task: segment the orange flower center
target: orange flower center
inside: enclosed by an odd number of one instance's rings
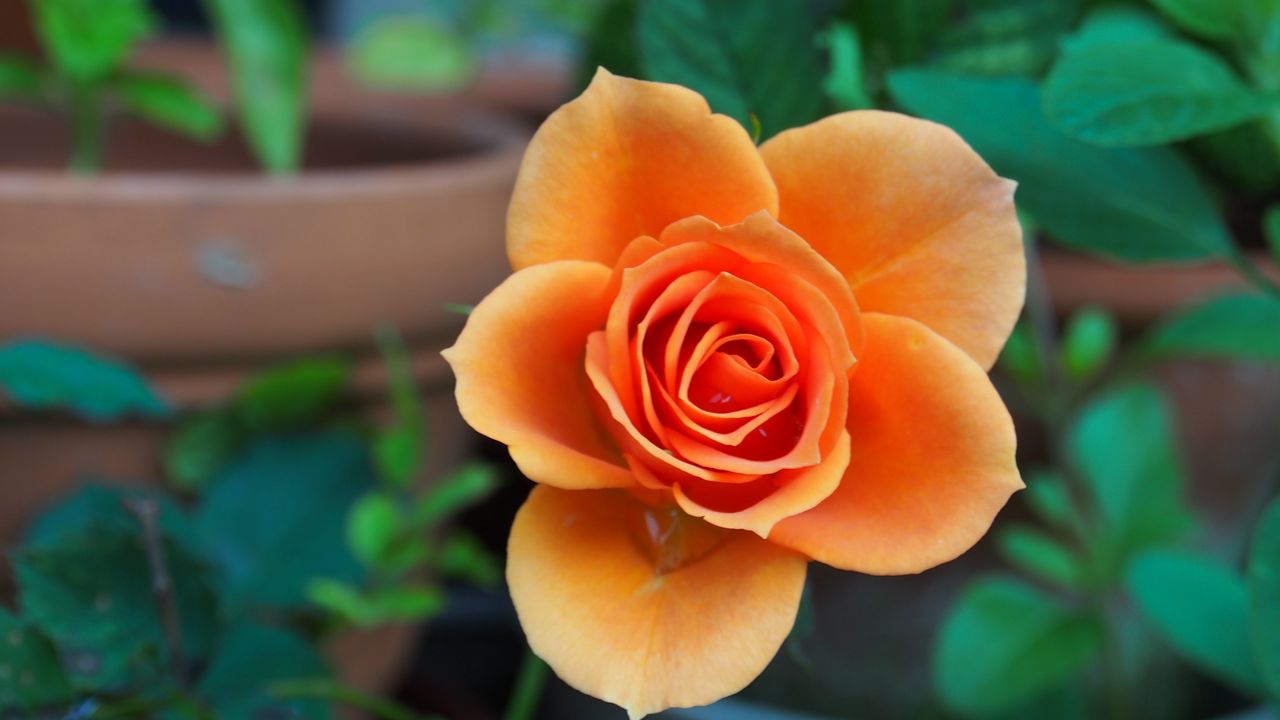
[[[676,489],[695,504],[719,512],[738,512],[751,507],[792,481],[797,472],[820,464],[841,437],[847,402],[848,340],[830,299],[800,275],[770,263],[754,261],[715,242],[695,241],[669,246],[642,237],[614,275],[617,291],[605,328],[592,336],[587,354],[588,373],[604,404],[597,412],[616,439],[642,485],[655,490]]]

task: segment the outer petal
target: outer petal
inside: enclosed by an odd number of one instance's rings
[[[768,539],[802,551],[812,558],[836,567],[874,574],[917,573],[959,556],[983,536],[1011,494],[1023,486],[1015,462],[1015,435],[1009,414],[981,367],[955,346],[914,319],[864,312],[868,346],[851,381],[848,425],[852,440],[851,461],[839,488],[818,507],[778,523]]]
[[[863,310],[911,317],[922,322],[968,352],[983,368],[990,368],[1015,323],[1024,299],[1025,267],[1020,230],[1012,200],[1014,183],[999,178],[957,134],[940,125],[892,113],[863,111],[840,114],[775,136],[760,148],[780,194],[780,221],[808,241],[847,277]]]
[[[582,691],[624,707],[635,718],[667,708],[704,705],[741,690],[765,668],[789,633],[795,618],[804,581],[806,559],[746,532],[720,530],[683,514],[650,509],[622,491],[566,491],[537,486],[517,516],[510,537],[507,576],[515,606],[531,646],[566,682]],[[680,556],[671,562],[672,545]],[[660,538],[663,553],[653,541]]]
[[[705,100],[693,91],[678,86],[617,77],[601,69],[585,92],[552,114],[533,137],[520,170],[508,215],[508,252],[514,269],[561,259],[585,259],[612,265],[630,241],[643,235],[656,237],[669,223],[698,213],[723,224],[735,223],[760,210],[777,211],[777,193],[762,159],[744,129],[730,117],[711,113]]]
[[[457,377],[456,395],[460,411],[468,423],[479,432],[508,445],[512,457],[524,474],[535,481],[569,489],[630,486],[635,481],[595,418],[584,367],[587,335],[603,326],[610,306],[605,291],[612,270],[595,262],[565,261],[530,268],[513,274],[475,308],[455,345],[443,353]]]

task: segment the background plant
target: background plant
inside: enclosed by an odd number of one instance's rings
[[[388,426],[371,425],[342,405],[352,365],[338,356],[307,358],[269,369],[248,381],[226,405],[182,418],[163,456],[172,490],[125,489],[118,480],[95,478],[37,518],[11,558],[18,590],[15,610],[0,610],[0,623],[8,640],[0,652],[0,716],[67,718],[251,718],[274,712],[282,717],[329,718],[333,702],[353,704],[384,718],[416,718],[410,711],[343,685],[330,671],[321,651],[324,640],[349,629],[427,621],[444,608],[443,582],[452,579],[492,586],[500,575],[497,563],[475,537],[452,527],[451,518],[493,491],[496,477],[483,465],[471,465],[431,482],[421,482],[425,427],[404,349],[393,330],[378,333],[389,372],[394,418]],[[136,373],[118,362],[74,348],[37,339],[0,344],[0,386],[11,400],[31,410],[67,410],[99,423],[130,417],[172,419],[174,412]]]
[[[92,174],[102,170],[110,117],[120,109],[163,128],[206,143],[220,137],[226,127],[221,110],[195,86],[172,74],[130,69],[130,59],[139,43],[152,36],[159,25],[146,0],[28,0],[35,28],[47,56],[47,64],[16,54],[0,55],[0,98],[34,103],[67,116],[71,130],[71,170]],[[261,3],[250,0],[206,0],[204,7],[216,26],[235,91],[240,130],[264,169],[279,174],[297,169],[304,135],[307,33],[299,6],[292,0]]]

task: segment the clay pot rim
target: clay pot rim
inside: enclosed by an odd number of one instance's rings
[[[203,172],[196,170],[111,170],[94,177],[77,176],[61,168],[0,168],[0,201],[28,200],[82,202],[88,197],[96,201],[121,202],[223,198],[244,202],[272,203],[291,198],[380,195],[396,188],[451,187],[485,182],[494,175],[508,173],[527,147],[531,132],[519,123],[492,112],[471,108],[461,112],[442,112],[431,117],[410,119],[392,114],[384,115],[356,110],[312,112],[307,122],[323,121],[354,125],[368,125],[394,131],[428,133],[464,150],[456,155],[387,165],[367,165],[306,169],[288,177],[272,176],[261,170]]]

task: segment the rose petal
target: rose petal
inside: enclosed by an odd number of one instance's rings
[[[772,421],[757,429],[743,441],[731,447],[718,447],[677,432],[669,433],[670,448],[678,455],[700,466],[734,473],[763,475],[785,469],[796,469],[817,465],[831,448],[844,428],[848,387],[845,369],[832,368],[825,346],[820,338],[812,338],[810,351],[801,379],[801,391],[797,400],[798,408],[793,408],[786,414],[776,414]],[[785,448],[785,452],[773,453],[774,448]]]
[[[647,361],[643,355],[650,329],[658,323],[684,310],[716,278],[713,273],[705,271],[695,271],[676,278],[665,286],[649,307],[643,319],[635,325],[630,343],[631,356],[626,362],[625,377],[636,385],[638,397],[634,399],[639,406],[651,430],[650,436],[661,442],[666,443],[666,430],[654,406],[655,391],[649,373],[645,371]]]
[[[756,213],[739,224],[722,227],[704,217],[691,217],[674,223],[663,231],[658,242],[671,246],[702,242],[708,242],[725,247],[756,265],[752,275],[743,278],[779,291],[795,290],[796,294],[784,294],[783,299],[798,313],[812,313],[811,322],[820,326],[832,350],[837,353],[837,362],[847,365],[853,361],[846,353],[859,354],[864,340],[859,316],[859,305],[840,271],[821,255],[803,238],[780,223],[767,213]],[[845,342],[835,342],[836,331],[828,319],[832,310],[844,328]],[[783,275],[801,279],[803,283],[778,283],[765,278]],[[631,251],[635,257],[653,247],[650,240]]]
[[[850,384],[848,426],[852,439],[852,456],[843,480],[833,494],[814,509],[778,523],[768,539],[796,549],[830,566],[874,574],[916,573],[957,557],[983,536],[1012,493],[1023,486],[1015,462],[1015,434],[1009,414],[982,368],[961,350],[919,322],[899,316],[864,313],[868,344]]]
[[[604,330],[590,334],[588,338],[585,364],[587,376],[595,389],[602,415],[606,419],[606,426],[630,463],[643,457],[652,463],[652,471],[662,479],[653,484],[640,480],[641,484],[656,488],[664,487],[679,479],[695,477],[705,480],[734,483],[751,479],[705,468],[692,464],[674,455],[658,445],[636,426],[637,420],[630,415],[609,374],[609,351]]]
[[[588,335],[604,325],[609,299],[603,293],[612,272],[605,266],[590,262],[564,261],[522,270],[509,277],[474,309],[455,345],[443,353],[457,377],[456,397],[463,417],[476,431],[508,445],[512,457],[523,473],[535,481],[571,489],[630,486],[635,482],[595,415],[582,363]]]
[[[797,470],[785,470],[754,482],[762,487],[739,488],[693,480],[674,485],[674,497],[684,511],[720,527],[752,531],[763,538],[768,537],[777,523],[815,507],[837,490],[848,464],[850,456],[850,437],[847,431],[842,431],[837,443],[818,465]]]
[[[833,115],[810,125],[780,133],[759,148],[780,191],[780,221],[809,242],[847,278],[862,309],[918,319],[965,350],[986,369],[991,366],[1012,329],[1022,306],[1025,286],[1025,268],[1020,229],[1012,202],[1014,184],[998,177],[954,132],[940,125],[892,113],[863,111]]]
[[[594,260],[612,266],[625,246],[638,236],[655,236],[671,222],[699,213],[722,223],[734,223],[760,210],[777,211],[777,195],[763,162],[746,131],[730,117],[711,113],[705,100],[693,91],[678,86],[620,78],[601,69],[583,95],[561,107],[546,120],[532,140],[518,176],[508,216],[508,254],[515,269],[560,259]]]
[[[572,687],[626,708],[633,719],[668,708],[704,705],[739,691],[759,675],[778,650],[794,623],[805,576],[805,558],[748,533],[720,530],[687,516],[652,510],[621,491],[566,491],[537,486],[517,516],[510,537],[507,573],[511,594],[531,648]],[[658,553],[652,538],[665,538],[666,554]]]

